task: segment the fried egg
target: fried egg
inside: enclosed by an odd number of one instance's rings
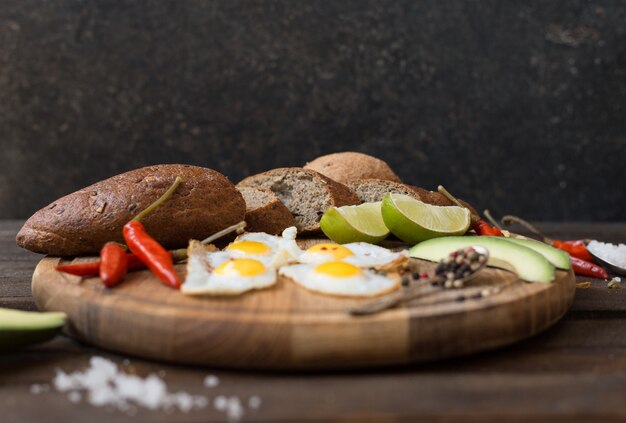
[[[263,263],[268,267],[277,268],[295,260],[302,252],[297,245],[295,240],[297,231],[295,227],[291,227],[284,230],[281,236],[276,236],[261,232],[246,233],[238,237],[221,252],[213,254],[209,257],[211,267],[218,267],[225,259],[232,258],[249,258],[257,260]]]
[[[381,295],[399,288],[399,278],[392,278],[377,274],[370,270],[366,270],[344,261],[329,261],[319,264],[297,264],[285,266],[279,269],[279,274],[288,278],[303,287],[313,292],[337,296],[358,297],[369,297]]]
[[[325,243],[317,244],[311,247],[299,256],[298,261],[301,263],[317,264],[332,261],[341,261],[365,268],[388,269],[402,266],[408,262],[408,255],[406,251],[398,252],[393,252],[385,248],[364,242],[357,242],[347,244]]]
[[[275,284],[277,279],[276,270],[267,266],[261,261],[250,258],[238,258],[223,256],[223,261],[213,268],[209,262],[209,257],[218,253],[207,252],[201,245],[191,243],[189,249],[189,254],[187,266],[187,276],[181,287],[181,293],[188,295],[236,295],[250,290],[266,288]]]

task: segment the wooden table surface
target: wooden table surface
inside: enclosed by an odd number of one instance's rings
[[[227,415],[212,405],[197,411],[167,413],[139,409],[134,416],[114,409],[92,406],[85,402],[71,403],[66,394],[51,390],[44,394],[32,394],[31,387],[36,384],[50,384],[57,368],[67,372],[86,369],[91,356],[103,356],[143,376],[160,371],[170,391],[182,391],[214,399],[218,396],[238,396],[244,403],[253,395],[261,398],[259,409],[246,408],[242,421],[446,421],[547,421],[620,421],[626,419],[626,288],[608,290],[605,281],[577,278],[581,281],[593,281],[590,288],[577,290],[574,304],[564,319],[546,332],[526,341],[497,351],[425,365],[343,372],[287,373],[247,372],[179,366],[122,356],[83,345],[61,336],[48,343],[0,356],[0,422],[66,421],[71,422],[117,422],[134,421],[189,422],[227,421]],[[0,306],[34,310],[30,287],[31,272],[42,257],[15,247],[14,237],[22,221],[0,221]],[[626,242],[626,224],[545,223],[539,226],[549,235],[561,238],[593,238],[611,242]],[[219,377],[219,386],[212,388],[203,387],[203,379],[210,374]]]

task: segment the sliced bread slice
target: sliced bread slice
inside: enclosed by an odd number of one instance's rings
[[[320,231],[319,224],[321,217],[327,209],[334,206],[355,205],[360,203],[358,196],[349,188],[326,177],[315,171],[299,168],[279,168],[245,178],[237,186],[238,188],[247,187],[259,187],[271,190],[282,202],[293,215],[299,232],[304,233],[311,233]]]
[[[279,234],[288,227],[297,225],[293,216],[287,208],[273,192],[268,189],[253,187],[246,187],[242,186],[237,188],[242,195],[246,204],[246,209],[245,220],[247,224],[246,229],[251,232],[263,232],[274,235]]]
[[[362,202],[376,202],[381,201],[388,192],[408,195],[422,201],[425,201],[424,193],[427,193],[428,191],[415,187],[401,183],[382,179],[361,179],[346,183],[346,186],[354,191],[358,196]]]

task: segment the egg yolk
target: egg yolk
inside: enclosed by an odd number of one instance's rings
[[[362,274],[362,270],[358,267],[348,263],[336,261],[334,262],[329,262],[321,264],[315,267],[315,272],[334,277],[347,277],[356,276]]]
[[[219,265],[214,271],[214,274],[226,276],[254,276],[263,273],[266,269],[264,265],[257,260],[251,259],[244,258],[240,259],[231,259]]]
[[[340,260],[346,257],[353,255],[352,251],[342,245],[330,243],[321,243],[323,244],[318,244],[309,248],[306,252],[313,253],[320,253],[332,255],[335,260]]]
[[[265,244],[260,242],[254,241],[238,241],[240,242],[235,242],[228,245],[227,250],[233,250],[240,251],[247,254],[251,254],[262,255],[270,253],[270,248]]]

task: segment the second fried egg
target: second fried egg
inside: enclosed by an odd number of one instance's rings
[[[393,252],[385,248],[363,242],[356,242],[347,244],[325,243],[317,244],[309,248],[298,257],[298,262],[316,264],[334,261],[341,261],[352,264],[359,267],[365,268],[388,269],[402,266],[408,262],[408,255],[406,251],[398,252]]]
[[[342,261],[330,261],[319,264],[299,264],[284,266],[279,270],[279,274],[290,279],[308,290],[328,295],[348,297],[369,297],[381,295],[399,288],[399,280],[377,274],[370,270],[365,270],[355,265]]]

